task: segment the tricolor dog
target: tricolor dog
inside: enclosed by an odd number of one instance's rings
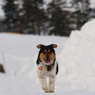
[[[38,71],[37,69],[38,76],[42,86],[42,88],[45,92],[46,93],[50,93],[54,92],[55,80],[55,78],[58,72],[58,64],[56,60],[56,56],[54,48],[57,48],[57,45],[56,44],[52,44],[47,46],[41,44],[36,46],[38,47],[36,48],[40,49],[37,60]],[[46,78],[49,77],[49,87],[47,87]]]

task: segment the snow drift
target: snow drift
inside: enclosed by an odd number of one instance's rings
[[[72,31],[72,33],[70,37],[70,38],[65,45],[65,46],[62,52],[59,56],[59,58],[58,56],[60,62],[58,63],[61,63],[60,67],[60,71],[58,81],[60,80],[61,81],[65,83],[68,83],[68,87],[72,89],[84,90],[88,90],[95,91],[95,19],[91,21],[90,21],[83,26],[80,31]]]

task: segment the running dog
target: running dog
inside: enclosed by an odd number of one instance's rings
[[[54,91],[55,82],[55,78],[58,73],[58,64],[56,60],[56,56],[54,48],[57,48],[57,45],[56,44],[52,44],[47,46],[41,44],[36,46],[38,47],[36,48],[40,49],[36,63],[37,63],[38,69],[37,71],[40,82],[41,82],[42,88],[45,92],[46,93],[53,93]],[[49,77],[49,87],[47,87],[46,78]]]

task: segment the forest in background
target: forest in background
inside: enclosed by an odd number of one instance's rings
[[[69,36],[72,30],[76,30],[77,29],[79,30],[84,23],[94,18],[95,18],[95,7],[93,8],[90,7],[90,5],[91,5],[89,0],[51,0],[51,2],[46,5],[45,0],[10,0],[4,0],[4,4],[5,3],[2,7],[5,13],[5,18],[0,24],[0,32],[6,32],[17,33],[26,34],[43,35],[54,35],[65,36]],[[44,7],[45,5],[46,7],[46,8]]]

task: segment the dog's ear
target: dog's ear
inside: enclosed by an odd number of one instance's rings
[[[37,44],[37,48],[40,49],[42,45],[43,44],[39,44],[38,46]]]
[[[53,48],[57,48],[57,45],[55,44],[51,44]]]

